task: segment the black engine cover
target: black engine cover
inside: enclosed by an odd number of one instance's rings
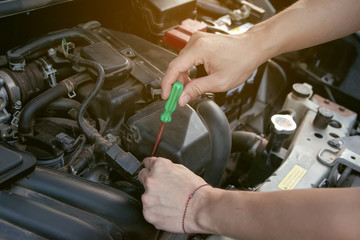
[[[29,176],[16,182],[9,189],[0,191],[0,239],[7,239],[120,239],[154,239],[157,234],[157,230],[143,219],[141,202],[123,192],[107,186],[94,183],[57,171],[38,167]]]
[[[199,173],[209,165],[211,159],[210,148],[210,140],[208,131],[204,124],[195,111],[188,105],[184,107],[179,107],[174,111],[171,122],[166,124],[163,133],[158,149],[155,155],[167,158],[177,163],[181,163],[193,171]],[[123,141],[128,143],[128,148],[139,160],[150,155],[155,142],[156,137],[161,124],[160,116],[164,109],[164,102],[156,102],[139,111],[127,121],[127,133],[122,135],[127,137]]]

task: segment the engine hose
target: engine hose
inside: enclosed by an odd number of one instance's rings
[[[80,102],[77,101],[72,99],[66,98],[59,98],[52,102],[48,105],[46,107],[47,110],[53,110],[64,111],[68,111],[72,109],[74,109],[77,111],[79,111],[81,107],[81,106]],[[86,119],[87,118],[90,117],[90,116],[86,111],[84,115]]]
[[[85,122],[84,117],[84,115],[90,102],[94,99],[102,87],[104,83],[105,77],[105,73],[103,67],[99,64],[93,61],[88,60],[74,55],[70,54],[66,57],[76,64],[78,64],[90,67],[95,69],[98,73],[98,77],[96,83],[96,85],[94,89],[90,94],[83,102],[81,106],[79,111],[77,120],[80,127],[80,128],[88,139],[94,142],[101,136],[96,130],[97,129],[90,128],[90,125]]]
[[[10,64],[20,63],[27,57],[42,49],[45,49],[53,46],[59,43],[64,37],[68,41],[84,41],[90,44],[97,42],[103,41],[103,39],[91,31],[86,29],[80,28],[74,28],[70,29],[66,29],[61,31],[53,32],[36,39],[32,40],[25,45],[17,47],[8,51],[7,53],[8,59]]]
[[[211,162],[204,175],[204,179],[210,184],[215,187],[219,187],[221,183],[222,177],[224,172],[230,155],[231,147],[231,133],[229,124],[227,119],[225,115],[218,105],[213,101],[209,99],[197,101],[192,105],[202,120],[206,127],[209,133],[210,138],[211,154]]]
[[[260,136],[255,133],[251,132],[241,131],[235,131],[233,132],[232,133],[232,145],[231,152],[240,152],[245,153],[254,150],[254,151],[258,149],[258,145],[257,147],[256,144],[261,143],[267,140],[265,140]]]
[[[79,110],[81,106],[81,104],[77,101],[72,99],[64,98],[59,98],[47,105],[47,109],[56,110],[65,110],[63,111],[69,110],[73,108],[77,110]]]
[[[33,99],[27,104],[21,112],[18,124],[19,130],[19,134],[22,135],[27,135],[32,133],[32,118],[33,120],[35,114],[41,109],[45,107],[48,103],[60,97],[65,95],[68,91],[67,86],[62,82],[61,82],[54,87],[44,92]]]
[[[73,91],[77,86],[78,84],[90,79],[91,79],[88,74],[78,74],[64,80],[55,86],[56,87],[51,88],[34,98],[28,103],[24,107],[20,114],[18,125],[18,130],[20,135],[32,135],[32,121],[35,115],[38,111],[42,109],[51,102],[58,98],[63,96],[69,92],[69,86],[73,86]]]

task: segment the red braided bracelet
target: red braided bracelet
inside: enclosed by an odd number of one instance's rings
[[[185,218],[187,211],[188,205],[190,201],[193,197],[196,192],[197,191],[201,188],[205,186],[211,186],[208,184],[204,184],[202,185],[201,185],[194,190],[189,196],[186,202],[184,211],[182,221],[182,228],[184,233],[188,235],[192,235],[195,233],[187,233],[185,229]]]

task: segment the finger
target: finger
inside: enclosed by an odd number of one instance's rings
[[[207,76],[195,79],[186,84],[182,93],[179,98],[179,105],[181,106],[185,106],[190,100],[194,99],[204,93],[211,92],[217,92],[221,91],[222,86],[219,86],[219,80],[217,76],[217,74],[212,74]]]
[[[182,62],[176,62],[169,64],[168,68],[162,80],[161,85],[162,92],[161,93],[162,98],[165,100],[169,97],[171,90],[171,88],[174,82],[179,81],[183,82],[186,77],[188,74],[188,69],[192,67],[193,66],[191,62],[187,64],[184,66]],[[182,69],[186,68],[185,69],[185,70]]]
[[[170,63],[166,72],[162,80],[161,86],[162,88],[162,97],[163,99],[167,99],[170,95],[171,89],[173,83],[178,80],[183,81],[185,80],[185,76],[187,76],[189,70],[192,66],[196,66],[203,63],[202,58],[202,53],[190,48],[186,51],[180,55],[171,62]]]
[[[156,158],[157,159],[156,157],[155,157],[148,157],[144,159],[143,162],[145,168],[150,169],[151,169]]]
[[[176,81],[180,81],[181,82],[185,85],[190,81],[190,79],[188,75],[189,75],[189,71],[185,72],[187,73],[180,73]],[[162,97],[165,101],[169,96],[166,97],[166,99],[163,95],[163,94],[166,89],[166,85],[163,89],[162,87]],[[170,91],[171,93],[171,88],[167,91]]]
[[[188,82],[189,82],[191,81],[189,77],[189,71],[186,73],[180,74],[178,78],[178,81],[182,82],[185,86]]]
[[[149,170],[147,168],[143,168],[138,174],[138,178],[141,183],[145,186],[144,183],[146,178],[149,174]]]
[[[208,34],[203,32],[195,32],[190,38],[188,42],[184,48],[180,52],[178,56],[170,63],[162,81],[162,97],[165,101],[169,97],[171,89],[173,83],[178,80],[184,83],[181,78],[181,75],[188,76],[188,71],[192,66],[196,66],[203,63],[202,56],[204,53],[203,51],[198,49],[197,44],[196,44],[201,37]]]

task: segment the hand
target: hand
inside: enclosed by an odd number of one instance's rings
[[[182,226],[182,220],[186,201],[194,189],[206,182],[203,179],[196,175],[184,166],[179,164],[173,164],[170,160],[162,158],[150,157],[143,160],[145,168],[140,171],[139,175],[139,179],[143,184],[145,188],[145,192],[142,196],[143,208],[143,214],[146,220],[154,225],[156,228],[171,232],[183,233]],[[203,187],[194,196],[189,203],[188,209],[186,217],[185,228],[187,232],[199,232],[199,228],[194,221],[196,208],[196,200],[200,199],[202,194],[207,191]],[[208,191],[212,187],[206,187]]]
[[[193,34],[185,48],[180,52],[179,56],[172,61],[169,65],[165,75],[162,81],[162,98],[166,99],[169,97],[172,85],[176,81],[181,81],[185,87],[179,99],[179,105],[183,106],[200,95],[207,92],[221,92],[226,91],[238,86],[247,80],[250,76],[260,64],[267,60],[265,53],[260,50],[260,46],[256,43],[251,34],[245,33],[237,36],[223,35],[218,35],[200,32],[197,32]],[[208,76],[191,80],[188,78],[188,69],[203,63]]]

